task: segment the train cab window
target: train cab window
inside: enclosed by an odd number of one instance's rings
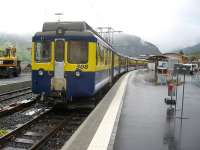
[[[68,52],[67,56],[68,58],[68,62],[74,64],[86,64],[88,61],[88,43],[83,41],[69,41],[68,44],[68,49],[67,53]]]
[[[55,60],[58,62],[62,62],[64,59],[64,55],[65,45],[65,41],[63,40],[56,40],[55,45]]]
[[[36,62],[50,62],[51,60],[51,42],[49,41],[46,41],[42,42],[37,42],[36,45],[35,54],[35,58]]]

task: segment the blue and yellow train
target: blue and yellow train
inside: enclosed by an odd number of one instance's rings
[[[92,96],[96,93],[107,84],[112,82],[113,78],[133,68],[135,60],[132,58],[124,56],[115,51],[112,46],[108,43],[95,31],[85,22],[48,22],[44,23],[42,32],[39,32],[34,35],[32,39],[32,89],[33,93],[40,94],[44,96],[58,95],[63,96],[65,100],[71,99],[79,97],[88,97]]]

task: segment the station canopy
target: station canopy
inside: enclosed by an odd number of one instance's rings
[[[167,61],[168,59],[168,57],[163,55],[153,55],[155,56],[151,56],[146,60],[152,61],[150,62],[161,61]]]

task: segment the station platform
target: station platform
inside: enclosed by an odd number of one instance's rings
[[[21,73],[19,77],[7,78],[0,78],[0,94],[3,93],[18,89],[27,87],[31,87],[32,86],[31,79],[31,74],[29,73]]]
[[[90,115],[81,126],[62,148],[64,150],[85,150],[83,149],[92,150],[112,150],[110,149],[119,150],[200,150],[200,122],[199,118],[200,114],[200,97],[199,93],[200,89],[195,83],[192,77],[188,76],[186,77],[184,109],[183,114],[184,119],[180,119],[181,112],[182,88],[182,84],[178,88],[178,92],[177,111],[170,109],[164,102],[164,100],[167,96],[167,86],[155,86],[153,83],[149,82],[149,74],[145,69],[128,73],[121,77],[120,79],[108,93],[101,102]]]
[[[1,77],[0,80],[0,86],[3,85],[5,85],[15,83],[27,81],[30,81],[31,79],[31,74],[29,73],[21,73],[18,77],[6,78]]]

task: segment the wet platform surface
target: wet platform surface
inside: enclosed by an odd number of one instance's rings
[[[143,71],[138,71],[135,77],[130,76],[125,96],[116,136],[114,146],[115,150],[200,150],[200,87],[195,83],[197,83],[192,77],[188,76],[186,78],[185,91],[184,112],[183,116],[188,119],[179,119],[181,111],[182,89],[182,85],[178,87],[178,99],[177,106],[178,110],[177,112],[169,110],[164,101],[167,96],[167,86],[156,86],[146,80],[148,77],[147,73]]]
[[[31,79],[31,73],[23,73],[19,75],[19,77],[4,78],[2,76],[0,79],[0,86],[3,85],[5,85],[15,83],[26,81],[30,81]]]

